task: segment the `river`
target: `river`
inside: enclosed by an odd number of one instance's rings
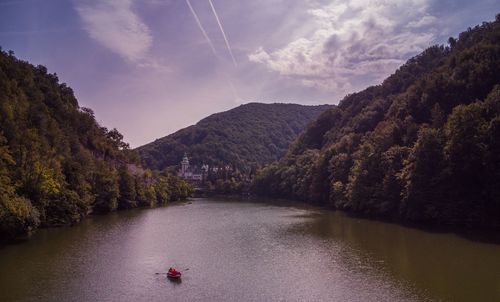
[[[234,200],[194,199],[191,201],[154,209],[134,210],[93,217],[74,227],[39,230],[31,239],[22,243],[0,247],[0,301],[500,301],[500,245],[475,242],[453,234],[429,232],[377,221],[353,218],[341,213],[287,204],[271,204]],[[163,274],[171,265],[183,271],[182,282],[170,282]]]

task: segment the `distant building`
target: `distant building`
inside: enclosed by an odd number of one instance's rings
[[[190,182],[202,182],[208,169],[208,165],[203,165],[200,170],[200,168],[194,166],[190,166],[189,159],[186,153],[185,153],[181,162],[181,164],[180,168],[178,172],[178,176]]]

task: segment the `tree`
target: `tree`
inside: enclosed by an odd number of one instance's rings
[[[94,209],[98,212],[104,213],[116,210],[118,206],[118,197],[120,196],[119,185],[119,178],[118,174],[114,168],[109,166],[104,163],[100,163],[100,169],[96,171],[94,184],[93,185],[93,192],[96,196],[95,200]]]
[[[402,176],[405,182],[405,191],[403,197],[403,201],[400,210],[404,218],[414,221],[430,221],[436,218],[440,215],[437,203],[443,199],[441,188],[442,188],[442,175],[444,158],[443,153],[443,140],[442,135],[439,130],[424,127],[419,132],[417,140],[411,151]]]
[[[137,207],[137,203],[136,196],[137,198],[136,184],[133,176],[128,172],[127,166],[123,165],[119,170],[119,189],[118,208],[122,209],[131,208]]]
[[[0,241],[5,241],[10,240],[28,233],[39,225],[39,213],[32,205],[30,201],[17,195],[15,192],[15,188],[9,176],[9,170],[15,163],[6,145],[6,141],[1,132],[0,133]]]

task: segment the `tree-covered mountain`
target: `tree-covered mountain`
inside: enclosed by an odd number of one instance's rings
[[[309,106],[294,104],[275,104],[249,103],[227,111],[211,115],[201,120],[197,124],[180,130],[137,149],[143,165],[152,169],[162,170],[167,167],[177,165],[186,151],[189,155],[191,160],[194,164],[224,165],[233,165],[240,168],[258,166],[277,160],[285,154],[290,144],[304,128],[322,112],[333,107],[329,105]]]
[[[73,224],[92,212],[107,212],[122,208],[160,204],[172,199],[184,198],[189,192],[190,188],[183,180],[167,175],[154,175],[139,168],[137,155],[122,141],[123,137],[116,129],[110,130],[98,125],[91,109],[80,107],[70,87],[60,82],[55,74],[49,74],[44,66],[34,66],[18,59],[10,52],[0,51],[0,241],[6,241],[26,234],[40,226],[52,226]]]
[[[458,39],[450,38],[448,46],[433,46],[408,61],[380,85],[370,87],[363,91],[346,96],[338,106],[325,112],[300,135],[283,159],[261,171],[254,183],[254,190],[262,194],[302,200],[370,216],[429,224],[500,228],[500,14],[495,21],[471,28],[459,35]]]

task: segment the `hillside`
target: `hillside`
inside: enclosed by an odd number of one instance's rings
[[[17,59],[13,53],[0,51],[0,241],[7,241],[28,234],[37,227],[75,224],[91,212],[109,212],[117,209],[160,204],[172,199],[183,198],[189,193],[189,187],[185,182],[169,175],[155,175],[138,167],[137,155],[122,141],[123,137],[116,129],[109,130],[97,124],[91,109],[80,107],[70,87],[60,82],[55,74],[49,74],[44,66],[35,66]]]
[[[302,200],[373,217],[383,217],[395,220],[427,224],[500,228],[500,14],[495,21],[471,28],[459,35],[458,39],[450,38],[448,46],[433,46],[407,62],[381,84],[345,97],[338,106],[325,112],[307,127],[306,131],[295,141],[284,158],[260,172],[254,184],[254,190],[261,194]]]
[[[211,165],[232,164],[240,168],[265,164],[279,159],[285,154],[290,144],[305,127],[309,122],[318,117],[320,113],[332,107],[328,105],[312,106],[306,106],[294,104],[273,104],[249,103],[225,112],[214,114],[200,121],[195,125],[182,129],[170,135],[138,148],[142,164],[148,168],[160,170],[170,166],[177,165],[185,152],[189,153],[192,162],[196,164],[206,163]]]

